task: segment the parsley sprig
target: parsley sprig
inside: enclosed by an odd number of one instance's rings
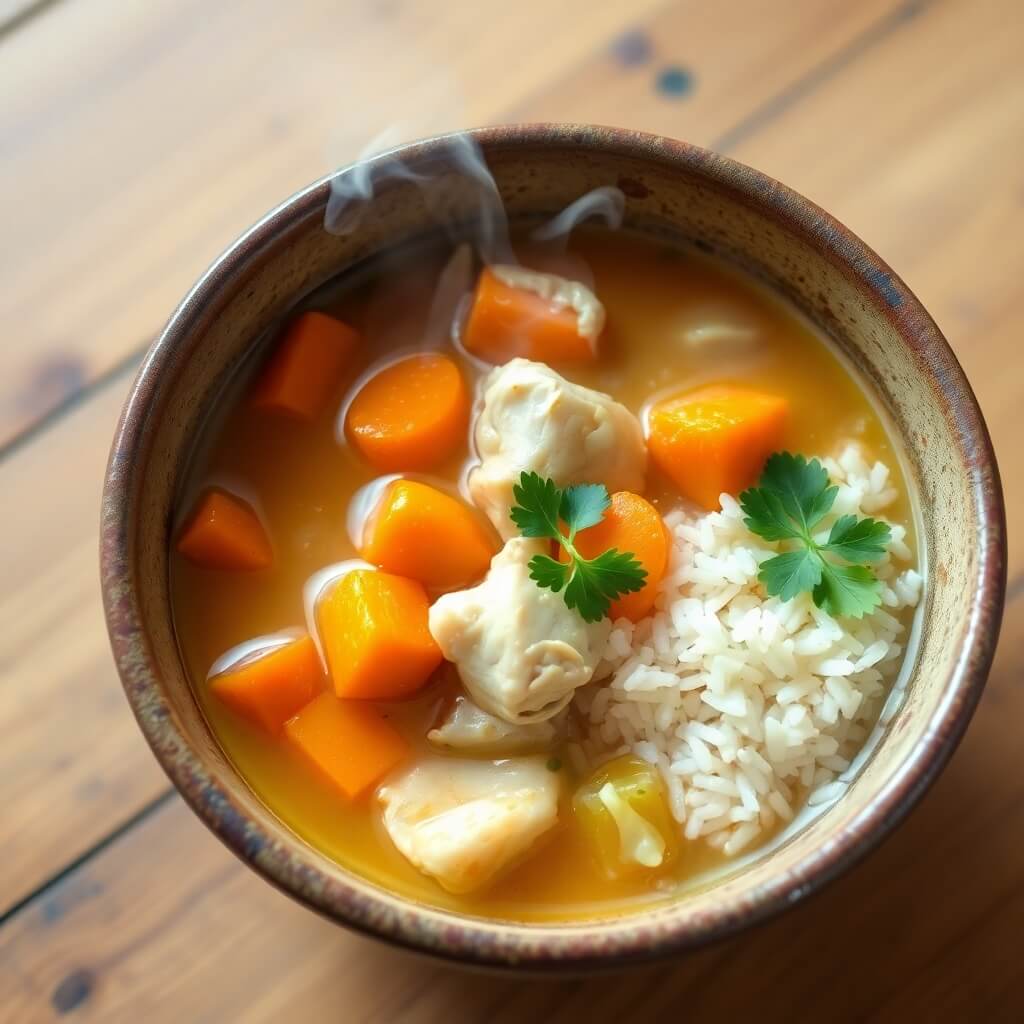
[[[561,562],[545,554],[535,555],[529,563],[530,576],[540,587],[562,592],[567,607],[577,610],[586,622],[596,622],[607,616],[611,601],[623,594],[638,591],[644,586],[647,572],[632,553],[609,549],[592,559],[584,558],[575,547],[576,533],[600,522],[611,502],[606,487],[598,484],[581,484],[561,490],[552,481],[532,472],[524,472],[513,489],[516,505],[510,509],[511,518],[524,537],[553,539],[558,542],[568,555],[568,562]],[[569,533],[562,531],[563,522]]]
[[[747,527],[765,540],[791,542],[792,548],[761,563],[759,577],[769,594],[787,600],[809,590],[816,605],[831,615],[861,617],[881,603],[881,584],[865,564],[883,558],[892,533],[886,523],[847,514],[836,518],[825,541],[816,540],[813,532],[832,508],[838,490],[818,460],[783,452],[770,455],[757,487],[746,490],[739,496]]]

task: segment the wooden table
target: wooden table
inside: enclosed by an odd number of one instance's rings
[[[1024,450],[1019,427],[1024,400],[1024,9],[1019,0],[583,0],[452,3],[424,0],[234,0],[0,0],[0,546],[0,837],[0,1019],[7,1021],[323,1021],[710,1020],[1024,1020],[1020,939],[1024,915],[1024,775],[1020,760],[1024,640],[1024,548],[1011,528],[1009,600],[1000,650],[985,699],[955,760],[918,811],[877,854],[814,900],[756,932],[677,962],[610,979],[543,983],[464,975],[351,936],[289,902],[231,857],[172,792],[137,731],[112,668],[98,598],[96,539],[101,474],[117,411],[141,354],[189,283],[230,240],[278,200],[350,156],[381,127],[398,121],[407,137],[450,126],[523,119],[600,121],[653,130],[714,147],[771,173],[831,210],[878,250],[910,284],[944,329],[977,390],[996,441],[1013,528],[1024,519]]]

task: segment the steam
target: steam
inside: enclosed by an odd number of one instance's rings
[[[561,241],[564,245],[572,231],[581,223],[592,218],[602,219],[609,228],[616,230],[620,228],[623,220],[625,205],[625,196],[619,188],[612,186],[602,186],[592,190],[576,200],[548,222],[535,230],[531,236],[536,241]]]
[[[374,196],[381,190],[396,182],[411,182],[419,187],[428,209],[453,240],[464,241],[466,227],[472,232],[472,242],[484,263],[514,262],[503,203],[479,145],[467,134],[451,134],[439,140],[439,149],[429,158],[420,158],[414,167],[394,147],[399,134],[397,130],[389,130],[379,135],[365,148],[358,161],[332,178],[324,222],[326,231],[341,236],[348,235],[358,227]],[[458,188],[472,199],[468,225],[451,216],[446,200],[451,194],[451,180],[453,176],[459,180]]]

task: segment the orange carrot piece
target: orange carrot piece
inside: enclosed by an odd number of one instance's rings
[[[607,509],[601,522],[578,533],[574,541],[576,549],[583,557],[591,559],[612,548],[631,553],[640,561],[647,573],[645,584],[640,591],[624,594],[611,602],[609,617],[614,620],[622,617],[636,621],[648,614],[653,607],[657,590],[667,568],[669,545],[668,534],[661,517],[653,506],[641,496],[626,490],[611,495],[611,506]],[[561,560],[566,561],[568,557],[564,550],[559,550]]]
[[[496,550],[496,545],[477,514],[460,501],[431,486],[411,480],[398,480],[389,485],[373,517],[367,525],[361,555],[368,561],[391,573],[411,578],[429,586],[452,587],[471,583],[484,575]]]
[[[284,723],[314,698],[323,688],[325,674],[314,641],[307,633],[300,637],[242,662],[237,668],[230,668],[210,679],[210,689],[226,706],[271,734],[279,733]]]
[[[383,369],[368,381],[353,399],[346,418],[348,434],[356,448],[375,466],[385,471],[420,470],[430,468],[446,458],[467,438],[470,407],[470,397],[458,367],[449,357],[435,353],[424,353],[405,358]]]
[[[354,800],[365,794],[370,788],[408,755],[409,749],[401,735],[371,705],[339,700],[331,693],[322,693],[285,724],[284,729],[288,738],[308,760],[348,798]]]
[[[180,552],[196,564],[209,568],[228,570],[257,570],[269,567],[273,560],[273,552],[262,523],[250,506],[238,498],[218,490],[210,489],[203,494],[191,518],[179,536],[177,547]]]
[[[403,577],[372,570],[353,570],[338,581],[319,602],[317,612],[319,630],[337,697],[385,700],[409,696],[423,686],[442,660],[442,655],[428,628],[428,599],[420,583]]]
[[[522,288],[513,287],[501,281],[488,267],[480,275],[472,305],[463,329],[462,342],[467,350],[491,363],[503,363],[517,356],[545,363],[585,362],[595,358],[595,348],[589,339],[579,334],[577,313],[571,308],[558,308],[541,296]]]
[[[768,455],[782,445],[789,416],[789,402],[780,396],[732,386],[712,386],[655,405],[649,416],[648,448],[656,464],[676,485],[683,496],[710,510],[718,509],[721,493],[736,495],[755,483]]]
[[[292,320],[256,384],[252,394],[252,402],[255,407],[286,413],[307,420],[314,418],[324,407],[358,341],[358,333],[342,322],[320,312],[306,312]]]

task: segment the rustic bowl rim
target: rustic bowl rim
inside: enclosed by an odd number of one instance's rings
[[[302,839],[276,859],[253,857],[253,835],[269,844],[272,839],[206,771],[161,695],[130,568],[128,500],[153,425],[147,409],[165,371],[206,301],[231,279],[240,264],[323,206],[332,174],[312,183],[272,210],[217,258],[179,305],[144,359],[123,409],[112,446],[102,498],[101,575],[105,611],[114,657],[130,704],[145,737],[171,781],[207,826],[239,857],[271,883],[329,919],[394,944],[464,964],[546,971],[620,966],[704,945],[760,922],[824,885],[862,858],[901,822],[941,771],[961,739],[984,687],[998,638],[1005,588],[1006,560],[1005,510],[993,448],[980,408],[961,367],[939,329],[903,281],[858,237],[817,205],[763,173],[692,144],[625,129],[575,124],[518,124],[469,131],[486,153],[488,148],[578,148],[653,162],[703,179],[760,210],[807,243],[876,298],[904,345],[915,352],[927,351],[942,378],[932,390],[957,433],[959,458],[970,478],[980,524],[977,580],[961,653],[923,739],[846,830],[791,871],[691,922],[684,916],[649,929],[642,913],[602,922],[552,926],[489,921],[414,905],[397,896],[330,879],[305,857]],[[448,135],[404,145],[395,150],[416,157],[440,153]]]

